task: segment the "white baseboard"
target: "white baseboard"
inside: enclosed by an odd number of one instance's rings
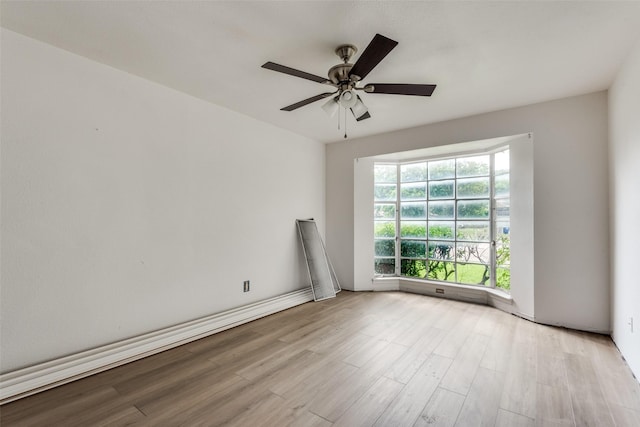
[[[377,278],[372,281],[372,291],[399,291],[400,289],[399,279],[395,277],[391,278],[385,278]]]
[[[233,309],[164,329],[93,349],[0,375],[0,404],[7,403],[29,395],[139,359],[216,333],[313,300],[311,288],[296,291],[245,306]]]

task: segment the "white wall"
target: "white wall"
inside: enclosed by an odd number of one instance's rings
[[[9,31],[2,30],[1,261],[1,372],[12,370],[292,291],[308,285],[296,231],[295,218],[315,217],[324,230],[324,145]],[[252,280],[252,292],[242,293],[242,280]]]
[[[562,325],[573,328],[605,332],[610,331],[608,238],[607,97],[606,91],[485,114],[328,145],[326,162],[327,186],[327,248],[340,281],[346,288],[354,286],[354,220],[354,159],[382,154],[532,132],[534,136],[534,234],[535,320],[544,323]]]
[[[354,176],[354,213],[353,256],[354,262],[353,267],[354,277],[342,286],[353,291],[366,291],[373,290],[374,266],[373,261],[375,253],[374,240],[374,229],[373,225],[374,217],[373,207],[374,197],[374,174],[375,158],[369,157],[356,159],[353,164]]]
[[[638,264],[638,240],[640,233],[640,41],[630,54],[609,91],[610,137],[611,244],[612,322],[614,340],[637,377],[640,378],[640,280]],[[633,333],[629,323],[633,316]]]

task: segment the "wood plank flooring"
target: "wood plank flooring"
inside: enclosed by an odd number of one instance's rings
[[[344,291],[336,299],[308,303],[198,341],[122,366],[0,407],[1,426],[117,426],[121,425],[164,426],[423,426],[640,426],[640,387],[609,337],[535,324],[489,307],[404,293],[352,293]]]

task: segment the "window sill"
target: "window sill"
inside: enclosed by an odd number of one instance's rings
[[[372,282],[374,291],[400,291],[420,294],[488,305],[493,306],[507,312],[512,313],[513,297],[502,290],[477,286],[438,282],[421,279],[417,279],[395,276],[393,277],[382,277],[374,278]]]

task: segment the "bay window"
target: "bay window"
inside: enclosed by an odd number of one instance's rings
[[[445,158],[434,158],[402,163],[374,163],[374,267],[376,275],[397,275],[445,282],[496,287],[506,290],[510,289],[509,205],[509,149],[504,148],[497,151]]]

